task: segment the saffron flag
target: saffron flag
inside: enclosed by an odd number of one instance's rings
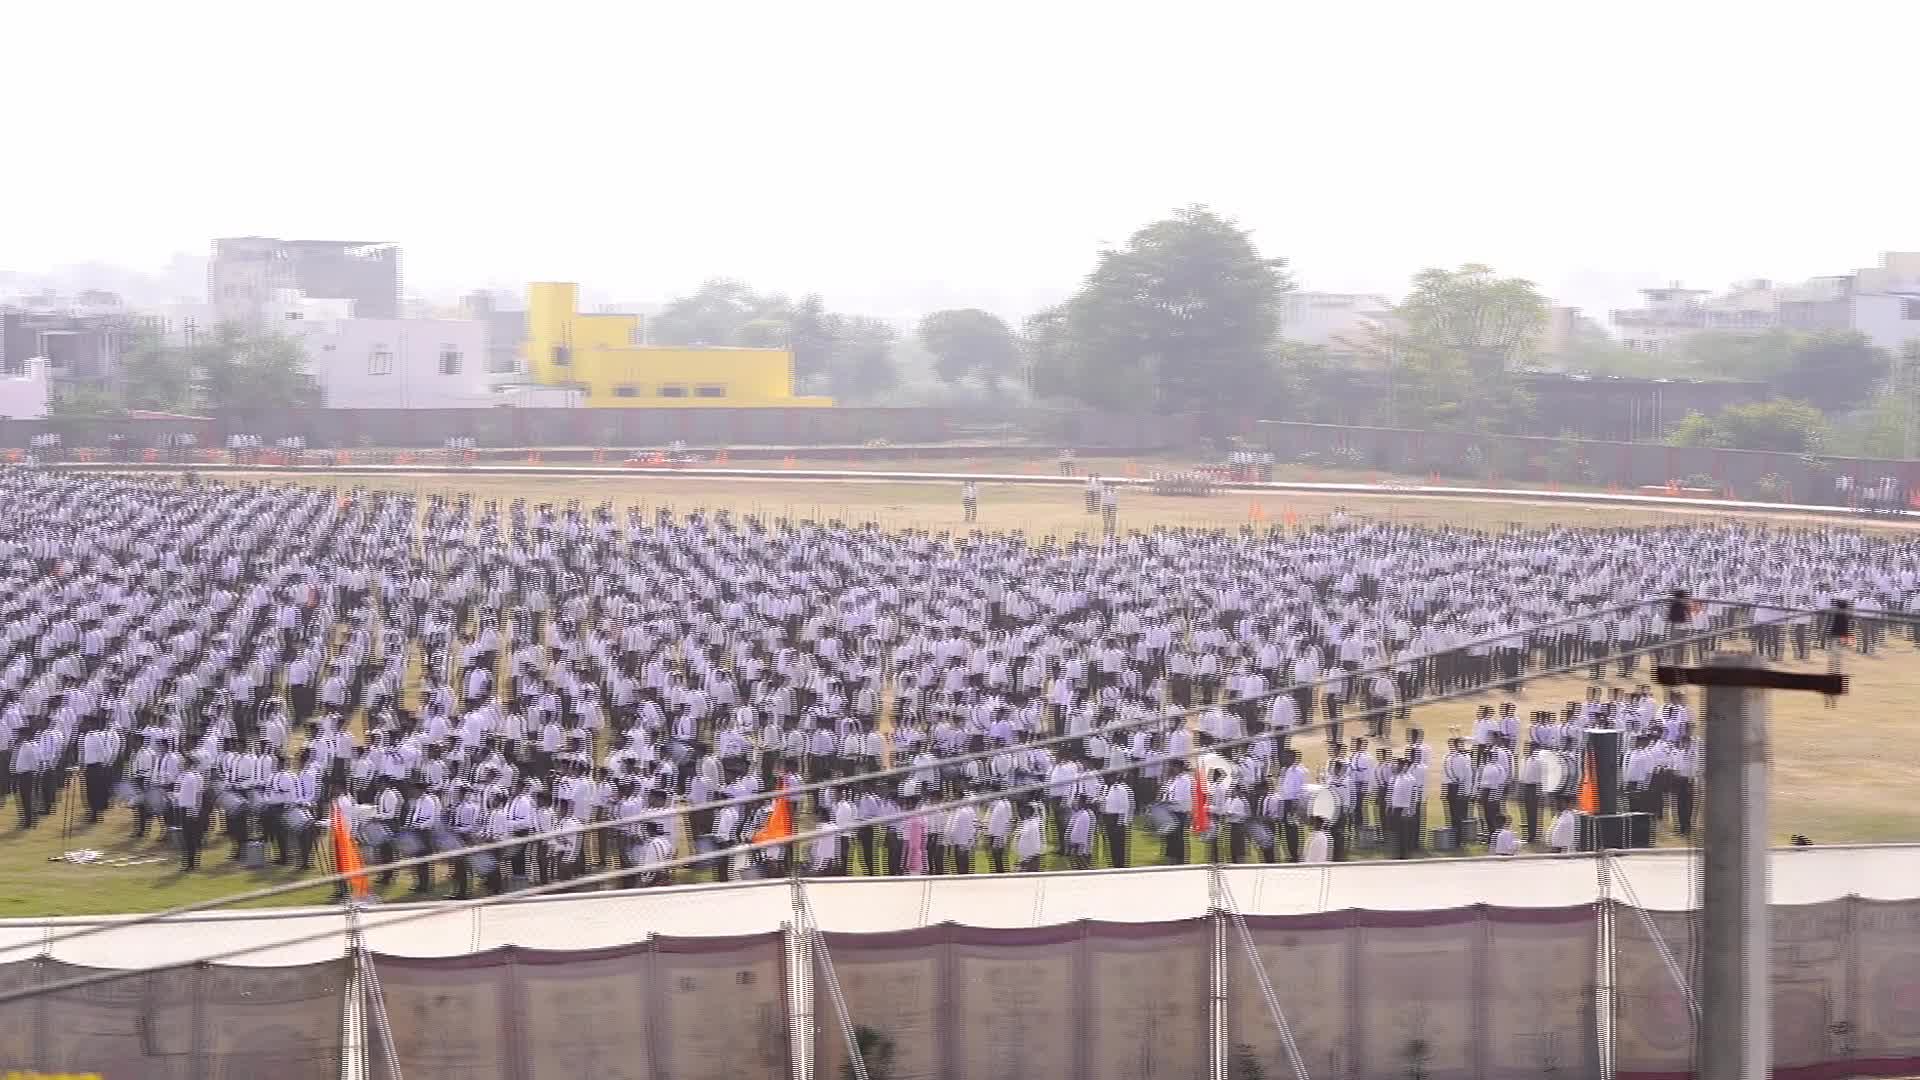
[[[357,899],[363,899],[370,895],[370,884],[352,836],[351,823],[352,805],[346,796],[336,798],[331,817],[331,832],[336,872],[347,875],[350,894]]]
[[[1198,833],[1205,833],[1210,830],[1211,824],[1206,781],[1195,772],[1193,785],[1194,791],[1194,800],[1192,818],[1193,830]]]
[[[1596,765],[1593,753],[1590,749],[1587,754],[1578,795],[1578,809],[1583,813],[1591,815],[1599,813],[1599,803]]]
[[[759,830],[754,833],[751,839],[755,843],[763,843],[784,840],[793,835],[791,812],[791,799],[787,792],[788,786],[786,781],[782,779],[769,817]]]

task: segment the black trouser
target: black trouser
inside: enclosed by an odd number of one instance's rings
[[[1497,823],[1502,811],[1503,793],[1485,789],[1479,796],[1483,831],[1489,841],[1498,827]]]
[[[414,888],[415,892],[427,892],[432,886],[432,862],[422,862],[412,868],[415,881]],[[419,847],[419,853],[423,855],[432,851],[431,836],[426,830],[412,830]]]
[[[83,777],[89,824],[97,823],[107,807],[111,791],[112,777],[112,768],[109,764],[99,763],[85,766]]]
[[[975,850],[973,846],[964,846],[950,845],[956,874],[970,874],[974,872]]]
[[[1690,834],[1693,820],[1695,793],[1694,782],[1691,777],[1680,775],[1674,778],[1673,783],[1675,802],[1676,828],[1679,835],[1685,836]]]
[[[1389,829],[1392,834],[1393,858],[1403,860],[1411,856],[1413,833],[1415,828],[1413,815],[1408,810],[1390,809],[1388,815]]]
[[[1343,814],[1336,820],[1329,823],[1330,837],[1330,860],[1334,862],[1342,862],[1347,860],[1349,842],[1348,835],[1350,830],[1351,818]]]
[[[180,822],[180,836],[182,847],[182,871],[190,871],[196,869],[207,826],[207,816],[196,809],[182,812]]]
[[[1538,784],[1523,784],[1520,786],[1523,817],[1525,842],[1530,844],[1538,842],[1539,811],[1541,807],[1540,788]]]
[[[20,822],[21,828],[31,828],[35,824],[36,816],[40,811],[40,788],[36,774],[32,772],[12,773],[12,786],[19,808]]]
[[[1448,824],[1454,835],[1456,847],[1462,847],[1467,843],[1466,828],[1468,815],[1467,800],[1458,783],[1448,781],[1443,790],[1443,798],[1448,818]]]
[[[1175,811],[1173,826],[1166,836],[1163,853],[1163,863],[1170,865],[1184,865],[1187,861],[1187,847],[1188,813]]]
[[[879,875],[882,871],[876,861],[875,827],[871,825],[860,825],[857,831],[858,841],[866,871],[869,876]]]
[[[989,854],[993,873],[1006,873],[1008,866],[1008,855],[1006,842],[992,839],[989,843]]]
[[[1115,814],[1103,816],[1104,826],[1110,863],[1114,868],[1127,868],[1130,864],[1130,822],[1125,816]]]
[[[1296,863],[1300,861],[1302,856],[1302,838],[1299,826],[1291,811],[1291,804],[1288,804],[1288,812],[1282,821],[1280,830],[1288,861]]]
[[[243,853],[245,843],[251,835],[249,810],[244,805],[232,811],[223,811],[223,823],[231,845],[230,857],[237,858]]]

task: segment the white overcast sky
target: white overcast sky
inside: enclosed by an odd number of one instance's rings
[[[1918,3],[1616,2],[874,2],[250,2],[98,0],[5,5],[0,91],[11,121],[0,168],[0,270],[34,272],[92,260],[151,270],[221,234],[392,240],[405,245],[408,292],[435,294],[549,278],[579,280],[597,297],[655,301],[724,274],[770,289],[822,292],[835,308],[893,315],[975,304],[1016,316],[1068,292],[1105,244],[1181,203],[1206,202],[1252,227],[1263,251],[1288,258],[1304,288],[1397,293],[1417,268],[1480,260],[1590,309],[1630,301],[1633,288],[1673,279],[1716,288],[1750,275],[1789,280],[1872,265],[1881,249],[1919,248]]]

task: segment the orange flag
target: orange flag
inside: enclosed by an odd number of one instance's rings
[[[1194,802],[1192,818],[1193,830],[1198,833],[1205,833],[1210,830],[1211,824],[1206,781],[1195,772],[1194,777]]]
[[[1583,813],[1591,815],[1599,813],[1597,774],[1593,752],[1588,751],[1578,796],[1578,809]]]
[[[351,804],[344,795],[336,800],[331,817],[331,829],[336,871],[348,875],[348,883],[352,895],[356,898],[363,899],[370,895],[370,885],[368,877],[363,871],[363,865],[352,837],[350,824]]]
[[[752,835],[752,842],[761,843],[784,840],[793,835],[791,812],[791,798],[786,794],[788,785],[784,779],[780,783],[771,813],[761,828]]]

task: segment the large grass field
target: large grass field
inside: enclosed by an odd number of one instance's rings
[[[1820,843],[1920,840],[1920,757],[1910,752],[1915,702],[1920,700],[1920,655],[1900,641],[1873,657],[1847,656],[1854,691],[1831,709],[1812,695],[1776,694],[1772,701],[1774,765],[1772,828],[1778,841],[1800,832]],[[298,483],[376,486],[425,494],[468,492],[478,499],[597,503],[688,511],[697,508],[850,522],[873,521],[891,529],[965,530],[956,486],[724,480],[691,473],[684,476],[599,479],[465,476],[435,477],[293,476]],[[150,911],[293,879],[297,874],[240,871],[226,864],[224,840],[212,836],[200,871],[183,876],[165,845],[129,843],[129,822],[119,811],[91,830],[76,818],[73,834],[63,841],[58,817],[22,833],[8,803],[0,833],[0,917]],[[1709,516],[1666,508],[1635,510],[1388,496],[1338,499],[1312,496],[1188,499],[1123,492],[1118,513],[1121,529],[1155,526],[1237,527],[1258,514],[1261,524],[1316,524],[1342,506],[1353,515],[1411,523],[1501,529],[1511,523],[1598,526],[1674,524]],[[1064,538],[1097,531],[1098,521],[1083,512],[1079,489],[983,485],[979,528]],[[1476,706],[1504,699],[1490,693],[1416,708],[1413,721],[1441,746],[1450,727],[1469,728]],[[1589,683],[1583,674],[1529,682],[1517,700],[1521,714],[1583,697]],[[54,861],[64,850],[98,849],[112,859],[154,859],[137,864],[83,866]],[[1133,846],[1136,864],[1156,861],[1159,842],[1139,833]],[[1317,769],[1324,744],[1309,735],[1295,742]],[[324,890],[300,890],[274,903],[324,903]],[[411,881],[403,872],[389,892],[398,899]],[[1436,804],[1429,809],[1430,825],[1445,819]]]

